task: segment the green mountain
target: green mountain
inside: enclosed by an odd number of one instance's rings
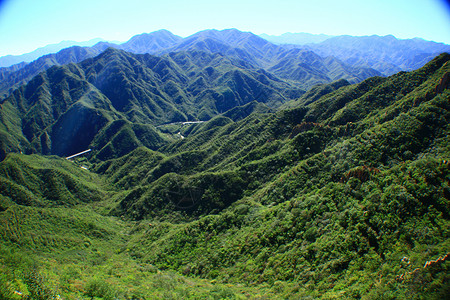
[[[102,152],[101,157],[120,156],[139,146],[144,146],[154,149],[165,143],[168,138],[156,132],[154,126],[166,123],[199,120],[207,120],[234,107],[244,105],[255,100],[274,108],[305,93],[293,84],[283,80],[261,69],[255,69],[247,63],[220,55],[197,51],[172,53],[159,57],[148,55],[138,55],[115,49],[109,48],[97,57],[85,60],[80,63],[53,67],[35,77],[27,84],[16,90],[2,102],[1,121],[1,158],[9,151],[23,151],[27,153],[55,154],[65,156],[93,147]]]
[[[49,54],[42,56],[28,64],[25,63],[7,68],[0,68],[1,79],[0,84],[0,99],[5,97],[12,93],[17,88],[24,84],[28,83],[33,77],[55,65],[61,65],[79,62],[87,58],[100,54],[104,49],[101,48],[73,46],[62,50],[54,54]]]
[[[99,41],[94,45],[94,39],[87,44],[80,43],[76,46],[72,46],[73,42],[65,42],[55,45],[50,45],[23,56],[13,57],[18,64],[8,67],[0,68],[0,99],[8,96],[13,90],[22,85],[25,84],[35,76],[51,67],[55,65],[62,65],[70,63],[78,63],[88,58],[94,57],[110,47],[121,49],[130,52],[138,54],[143,53],[148,53],[155,54],[164,49],[171,47],[182,39],[165,30],[160,30],[152,33],[146,33],[132,37],[129,41],[119,45],[107,42]],[[0,57],[0,65],[2,60],[9,66],[7,63],[12,58],[6,57]],[[18,59],[22,57],[24,61]]]
[[[323,58],[311,51],[297,49],[293,49],[285,53],[281,54],[279,61],[267,70],[282,78],[287,79],[294,80],[298,82],[302,82],[306,87],[310,88],[319,84],[329,83],[338,80],[346,80],[352,83],[358,83],[369,77],[382,75],[373,69],[367,68],[358,68],[352,67],[331,56]]]
[[[236,29],[220,30],[205,30],[183,39],[165,30],[135,36],[125,43],[119,45],[103,42],[98,43],[92,47],[73,47],[62,50],[55,54],[49,54],[38,59],[29,64],[22,64],[7,68],[0,68],[0,97],[4,98],[21,85],[26,83],[41,72],[55,65],[63,65],[71,62],[76,63],[95,56],[110,47],[137,54],[149,54],[161,56],[173,52],[188,52],[199,51],[219,55],[246,62],[248,66],[266,70],[271,69],[271,73],[286,80],[290,80],[303,89],[308,89],[319,83],[327,83],[339,79],[346,79],[355,83],[372,76],[381,75],[376,71],[367,67],[362,68],[357,65],[351,66],[333,57],[320,57],[313,53],[306,55],[301,55],[298,51],[275,45],[249,32],[242,32]],[[283,70],[285,64],[287,69]]]
[[[31,297],[59,295],[63,298],[144,299],[295,299],[302,298],[337,299],[444,299],[449,290],[449,226],[450,196],[449,139],[450,54],[442,54],[420,69],[384,77],[372,77],[356,85],[345,81],[318,86],[274,112],[267,105],[250,101],[203,122],[173,122],[156,127],[143,123],[128,109],[137,103],[120,101],[123,97],[114,98],[115,93],[136,94],[135,85],[144,85],[151,75],[160,80],[155,83],[190,81],[189,70],[216,78],[224,77],[228,71],[217,72],[211,64],[224,57],[203,52],[172,53],[164,58],[147,55],[135,55],[110,49],[98,57],[79,64],[52,68],[16,92],[1,108],[16,113],[2,114],[8,138],[21,139],[12,129],[20,127],[20,119],[33,102],[45,108],[43,99],[49,89],[65,91],[59,102],[71,106],[68,91],[78,92],[77,84],[98,96],[87,107],[109,121],[94,138],[97,148],[90,155],[70,161],[52,156],[9,154],[0,164],[0,260],[2,297],[15,299],[13,290],[20,290]],[[135,138],[142,143],[128,149],[115,145]],[[191,57],[215,58],[205,64],[212,72],[207,71]],[[139,137],[145,124],[156,134]],[[45,126],[36,121],[27,133]],[[143,144],[153,142],[152,149]],[[104,59],[108,55],[117,59]]]
[[[313,52],[296,49],[289,49],[271,43],[264,39],[249,32],[242,32],[236,29],[220,30],[206,30],[193,35],[183,40],[177,45],[166,51],[180,51],[199,50],[214,53],[219,53],[243,60],[253,65],[266,70],[284,79],[294,81],[304,89],[308,89],[317,84],[328,83],[340,79],[345,79],[355,83],[359,82],[369,77],[381,75],[378,71],[367,67],[363,68],[356,66],[353,67],[337,59],[329,54],[325,57],[321,57]]]
[[[39,73],[54,65],[63,65],[71,62],[77,63],[87,58],[97,55],[109,47],[115,48],[138,54],[148,53],[154,55],[160,55],[165,53],[196,50],[222,54],[243,60],[254,66],[267,70],[282,78],[297,81],[302,88],[308,89],[317,84],[328,83],[340,79],[346,79],[353,83],[359,82],[371,76],[390,75],[400,71],[409,71],[419,68],[440,53],[449,51],[449,45],[416,39],[400,40],[392,36],[369,36],[365,37],[343,36],[332,37],[323,35],[297,34],[287,34],[277,37],[264,35],[257,36],[249,32],[242,32],[236,29],[205,30],[184,38],[174,35],[167,30],[163,30],[137,35],[122,44],[100,42],[91,47],[71,47],[54,54],[50,54],[37,58],[36,54],[31,53],[36,60],[28,64],[24,62],[5,68],[0,68],[0,97],[6,97],[16,88],[26,83]],[[305,45],[308,40],[316,43]],[[0,59],[9,60],[8,56]]]

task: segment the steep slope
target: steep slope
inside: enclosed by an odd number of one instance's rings
[[[267,72],[253,68],[247,63],[216,54],[201,52],[187,52],[171,53],[165,56],[137,55],[120,50],[110,48],[94,58],[87,59],[80,63],[53,67],[35,77],[26,85],[16,90],[1,103],[2,137],[2,157],[9,151],[22,151],[48,154],[67,155],[87,149],[94,140],[110,140],[114,135],[129,133],[129,138],[134,141],[127,146],[123,143],[117,143],[124,149],[109,148],[107,158],[114,153],[121,155],[138,146],[156,147],[163,144],[164,138],[160,137],[150,125],[158,125],[166,123],[200,119],[207,120],[236,106],[244,105],[255,100],[273,107],[277,107],[289,100],[300,96],[304,92],[292,84],[282,80]],[[133,123],[127,130],[116,132],[101,129],[118,119]],[[106,143],[95,143],[101,152]],[[156,137],[156,141],[150,141],[146,136]],[[97,137],[98,134],[109,134],[104,137]],[[140,133],[143,129],[147,133]]]
[[[81,47],[76,46],[64,49],[54,54],[48,54],[37,59],[30,63],[17,68],[2,68],[2,75],[0,83],[0,99],[10,94],[15,89],[24,84],[28,83],[33,77],[55,65],[62,65],[72,63],[77,63],[85,59],[99,54],[99,53],[105,49],[90,47]]]
[[[357,85],[344,85],[308,105],[275,114],[254,114],[238,122],[222,117],[200,124],[185,132],[186,138],[162,149],[166,156],[140,150],[121,159],[109,161],[99,165],[97,170],[131,192],[119,198],[118,206],[111,213],[139,220],[148,218],[151,225],[162,221],[187,222],[181,225],[170,225],[163,234],[159,226],[145,226],[128,245],[142,259],[163,269],[168,268],[225,282],[267,283],[274,286],[283,286],[280,291],[284,296],[333,298],[338,296],[352,298],[368,295],[375,299],[388,292],[394,297],[442,297],[448,287],[437,282],[446,282],[448,266],[442,259],[448,252],[448,231],[444,230],[449,222],[448,142],[449,122],[449,55],[441,55],[421,69],[410,73],[401,73],[388,78],[374,78]],[[441,261],[428,268],[421,267],[428,260]],[[372,278],[378,278],[383,284],[377,285]],[[407,257],[408,263],[401,263],[402,257]],[[332,287],[326,278],[333,278]]]
[[[418,71],[400,73],[387,78],[375,77],[353,85],[341,80],[329,86],[319,86],[292,105],[292,109],[273,112],[262,111],[245,116],[246,109],[259,106],[252,102],[205,122],[165,126],[183,126],[180,130],[184,137],[153,150],[141,146],[121,157],[104,161],[83,159],[93,174],[66,160],[10,153],[0,165],[0,180],[10,188],[0,189],[1,266],[4,271],[0,287],[32,287],[26,276],[15,275],[14,270],[28,270],[23,259],[7,253],[15,253],[39,259],[39,264],[65,297],[186,298],[259,298],[262,294],[270,298],[356,298],[378,299],[382,298],[441,299],[448,295],[450,199],[449,139],[450,55],[443,53]],[[137,132],[132,123],[119,120],[104,128],[105,133]],[[114,49],[115,55],[125,56],[132,67],[138,59],[153,61],[151,56],[130,56]],[[47,196],[47,181],[60,193],[56,200]],[[98,143],[103,145],[114,139],[99,139]],[[185,290],[176,292],[180,285],[188,285]],[[213,294],[198,293],[203,287]],[[172,292],[155,294],[162,288]],[[70,202],[61,201],[68,194]],[[217,289],[225,284],[229,289]]]

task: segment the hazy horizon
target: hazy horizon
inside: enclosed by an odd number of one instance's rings
[[[163,1],[130,0],[126,2],[114,0],[80,0],[75,2],[67,0],[56,1],[4,0],[0,2],[0,56],[29,53],[38,48],[68,40],[82,42],[97,38],[123,42],[138,34],[151,32],[161,29],[166,29],[179,36],[185,37],[202,30],[235,28],[257,34],[280,35],[284,33],[303,33],[334,35],[368,36],[373,35],[385,36],[390,34],[400,39],[417,38],[450,44],[449,7],[445,0],[392,0],[369,1],[348,0],[338,1],[327,0],[315,1],[283,0],[262,2],[254,0],[230,0],[225,3],[202,0],[193,0],[189,2],[179,0]]]
[[[68,44],[70,43],[75,44],[79,44],[92,42],[91,44],[93,45],[101,41],[118,44],[126,43],[128,41],[133,37],[142,34],[151,33],[156,32],[162,30],[166,30],[170,32],[175,35],[185,38],[195,34],[202,31],[209,30],[219,30],[236,29],[243,32],[245,32],[236,28],[217,29],[213,28],[209,29],[201,30],[190,35],[186,36],[182,36],[174,33],[169,30],[163,28],[150,32],[145,32],[137,33],[126,40],[121,41],[113,40],[107,40],[101,37],[98,37],[87,40],[76,40],[78,41],[70,40],[63,40],[59,42],[40,46],[28,52],[16,54],[12,54],[0,55],[0,57],[11,56],[18,56],[25,55],[44,48],[53,46],[57,46],[61,44]],[[309,34],[318,36],[322,35],[326,35],[330,37],[345,36],[345,34],[341,35],[329,35],[321,33],[320,34],[316,34],[305,32],[285,32],[285,33],[274,35],[263,33],[258,34],[258,36],[266,35],[272,37],[281,37],[286,35],[305,34]],[[393,36],[399,40],[404,40],[391,34],[387,35],[378,35],[375,34],[371,35],[366,35],[354,36],[357,37],[362,37],[377,36],[382,37],[389,36]],[[405,39],[420,39],[426,41],[431,41],[418,37]],[[347,36],[353,36],[352,34]],[[448,44],[447,42],[442,44]]]

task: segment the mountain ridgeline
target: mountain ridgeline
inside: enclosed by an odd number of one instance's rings
[[[170,46],[159,41],[160,47],[173,47],[163,55],[137,54],[111,48],[81,62],[51,67],[15,90],[1,102],[0,131],[2,158],[0,165],[0,268],[0,295],[14,299],[14,290],[21,290],[31,297],[38,295],[67,298],[140,299],[288,299],[309,298],[332,299],[444,299],[449,291],[450,204],[449,123],[450,54],[443,53],[415,71],[359,79],[353,84],[344,78],[364,70],[354,69],[333,58],[323,58],[310,51],[292,48],[286,51],[294,62],[279,54],[278,63],[269,67],[268,52],[276,56],[277,46],[236,31],[210,31],[184,40],[174,39]],[[313,67],[294,65],[305,57],[314,61],[314,68],[335,65],[334,82],[316,85],[308,91],[297,83],[327,74],[301,75]],[[64,156],[90,148],[92,152],[70,161],[50,154]],[[251,51],[238,51],[256,42],[261,44]],[[212,47],[223,47],[222,39],[231,45],[213,53]],[[135,48],[145,45],[133,41]]]
[[[223,31],[206,30],[183,39],[164,30],[136,36],[120,46],[102,42],[92,47],[71,47],[42,57],[31,63],[2,69],[0,87],[6,97],[1,101],[0,148],[0,158],[3,159],[8,152],[17,151],[65,156],[92,147],[102,150],[103,158],[121,155],[140,146],[156,149],[170,140],[170,136],[157,131],[152,127],[168,123],[190,121],[205,121],[229,110],[256,101],[272,109],[285,107],[312,87],[335,81],[338,85],[356,83],[382,74],[374,69],[347,64],[332,56],[323,57],[308,49],[275,45],[251,33],[232,29]],[[431,50],[432,46],[423,41],[419,50]],[[396,43],[390,38],[391,45]],[[120,138],[128,142],[119,142]]]
[[[426,41],[418,38],[402,40],[398,39],[391,35],[385,36],[372,36],[356,37],[344,35],[330,38],[317,44],[308,44],[305,48],[315,52],[319,55],[326,57],[331,55],[352,66],[367,67],[373,68],[385,75],[391,75],[401,71],[409,71],[419,68],[439,54],[445,52],[450,52],[450,46],[445,44]]]
[[[177,36],[166,30],[161,30],[134,36],[128,41],[122,44],[116,44],[105,42],[100,42],[91,47],[70,47],[55,54],[48,54],[30,63],[23,62],[18,64],[0,69],[1,82],[0,87],[0,97],[7,97],[12,90],[25,83],[39,73],[54,65],[61,65],[73,62],[80,62],[89,57],[93,57],[110,47],[137,54],[144,54],[161,55],[165,53],[182,51],[197,50],[226,55],[243,60],[258,68],[271,69],[277,76],[290,80],[297,80],[297,84],[304,89],[308,89],[317,83],[327,83],[339,79],[345,79],[355,83],[375,75],[391,75],[402,70],[407,71],[419,68],[441,52],[450,52],[450,46],[418,39],[399,40],[392,36],[381,37],[377,36],[358,37],[346,36],[333,37],[322,35],[294,34],[272,37],[263,34],[264,39],[249,32],[244,32],[234,29],[221,30],[205,30],[185,38]],[[288,61],[288,70],[279,70]],[[286,44],[280,44],[280,40],[284,40]]]
[[[95,140],[96,146],[101,148],[106,146],[98,141],[105,141],[118,134],[125,135],[136,141],[136,145],[146,146],[152,148],[152,143],[158,145],[164,142],[164,137],[154,131],[154,126],[166,123],[200,120],[207,120],[234,107],[244,105],[255,100],[274,108],[300,96],[304,91],[293,84],[263,70],[253,68],[246,62],[221,55],[197,51],[171,53],[165,56],[159,57],[147,54],[138,55],[113,48],[109,48],[97,57],[85,60],[80,63],[53,67],[35,77],[27,84],[16,90],[1,103],[2,133],[2,147],[3,155],[10,150],[47,154],[68,155],[85,149]],[[122,132],[124,122],[135,124]],[[150,135],[157,139],[139,139],[143,135]],[[97,136],[108,133],[106,137]]]
[[[226,56],[231,59],[243,61],[253,68],[269,71],[274,75],[283,79],[295,81],[296,85],[305,90],[318,83],[327,83],[339,79],[346,79],[354,84],[371,76],[380,75],[377,71],[365,67],[361,68],[357,66],[352,67],[332,57],[320,57],[309,50],[295,51],[275,45],[251,33],[231,29],[222,31],[212,30],[203,31],[183,39],[165,30],[135,36],[125,43],[118,45],[101,42],[92,47],[73,47],[62,50],[56,54],[51,54],[44,56],[29,64],[19,65],[8,68],[1,68],[2,80],[0,87],[0,95],[7,96],[13,90],[41,72],[54,65],[61,65],[73,62],[80,62],[87,58],[96,56],[109,47],[115,48],[136,54],[150,54],[159,56],[173,52],[184,52],[199,51]],[[286,64],[287,60],[290,65],[288,71],[280,70],[280,66]]]

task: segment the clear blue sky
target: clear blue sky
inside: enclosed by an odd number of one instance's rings
[[[234,28],[259,34],[263,33],[278,35],[287,32],[323,33],[333,35],[386,35],[391,34],[401,39],[417,37],[450,44],[450,16],[449,7],[445,0],[227,0],[223,1],[207,0],[193,0],[187,1],[173,0],[0,0],[0,55],[26,53],[43,46],[67,40],[84,41],[99,37],[108,40],[125,41],[134,35],[168,28],[173,33],[184,37],[205,29],[219,29]]]

